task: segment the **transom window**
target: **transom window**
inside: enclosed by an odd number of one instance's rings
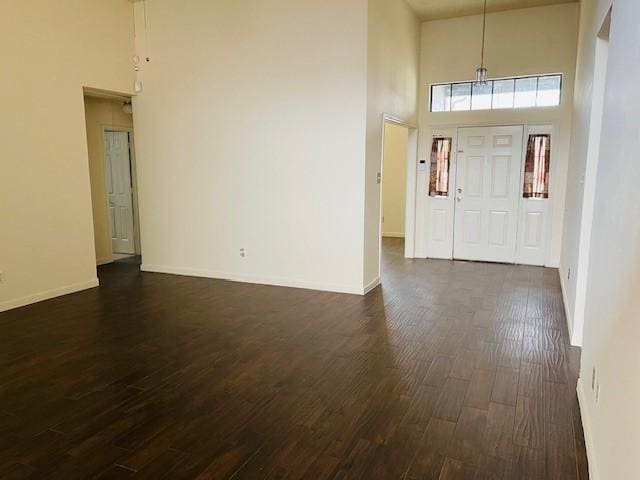
[[[562,74],[534,76],[489,80],[485,86],[471,82],[462,82],[442,84],[431,85],[430,112],[443,112],[481,110],[488,110],[559,106],[561,99]]]

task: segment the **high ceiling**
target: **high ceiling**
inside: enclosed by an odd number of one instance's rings
[[[455,17],[478,14],[482,14],[483,4],[483,0],[406,0],[420,17],[424,20],[429,20]],[[496,12],[514,9],[567,3],[579,0],[487,0],[487,12]]]

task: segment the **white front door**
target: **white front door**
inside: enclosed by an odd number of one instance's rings
[[[523,126],[506,126],[502,127],[462,128],[458,129],[458,147],[455,196],[454,243],[454,259],[460,259],[496,262],[515,263],[516,255],[518,212],[522,158]]]
[[[112,249],[114,253],[135,254],[134,227],[132,192],[131,167],[129,144],[129,133],[120,131],[104,131],[106,174],[110,225],[112,241]]]

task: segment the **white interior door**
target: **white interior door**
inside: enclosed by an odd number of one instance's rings
[[[113,131],[105,131],[104,136],[105,145],[106,175],[110,225],[112,241],[112,249],[114,253],[135,254],[133,206],[132,195],[131,165],[129,145],[129,132]]]
[[[458,146],[455,199],[454,240],[454,259],[515,263],[516,256],[518,212],[522,158],[523,126],[507,126],[500,127],[462,128],[458,129]]]

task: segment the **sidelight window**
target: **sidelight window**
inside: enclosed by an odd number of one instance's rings
[[[529,136],[525,161],[525,166],[523,196],[525,198],[548,198],[550,161],[551,141],[551,136],[548,134],[533,134]]]
[[[429,196],[448,196],[450,163],[452,144],[452,137],[434,137],[432,144],[430,172]]]

